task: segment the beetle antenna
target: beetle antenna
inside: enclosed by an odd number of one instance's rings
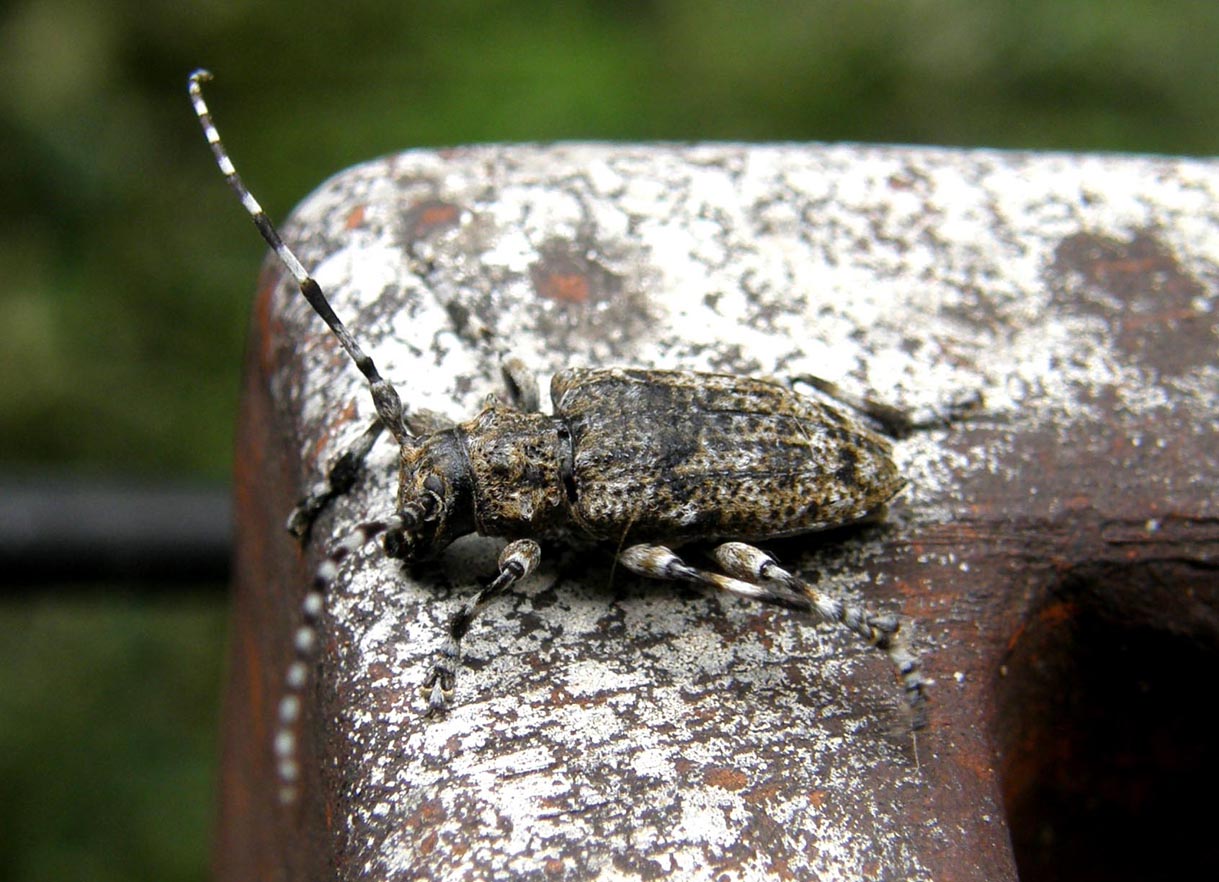
[[[368,382],[379,419],[401,445],[413,437],[406,427],[400,396],[391,384],[382,378],[371,357],[366,354],[334,311],[319,285],[284,241],[258,202],[244,184],[221,141],[202,93],[202,83],[212,80],[212,74],[204,69],[197,69],[189,77],[189,92],[195,112],[220,170],[250,216],[261,235],[296,280],[302,294],[314,310],[326,323]]]

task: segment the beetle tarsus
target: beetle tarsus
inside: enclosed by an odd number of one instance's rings
[[[437,658],[421,686],[421,692],[427,703],[426,716],[432,718],[444,713],[454,690],[457,671],[460,664],[460,644],[471,623],[490,601],[506,592],[515,584],[533,572],[540,560],[541,550],[537,542],[528,539],[510,542],[503,550],[498,559],[499,571],[497,576],[454,614],[449,623],[448,634],[437,653]]]

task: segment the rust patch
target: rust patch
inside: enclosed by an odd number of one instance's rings
[[[356,403],[352,399],[340,411],[335,419],[327,423],[312,447],[311,458],[312,463],[318,462],[321,458],[324,451],[329,447],[340,428],[347,425],[355,418],[357,411]]]
[[[761,782],[750,790],[749,798],[751,802],[760,804],[780,797],[783,793],[787,782],[783,778],[772,777]]]
[[[536,293],[542,298],[565,304],[581,305],[611,300],[619,296],[623,287],[621,278],[591,258],[573,243],[552,240],[542,247],[539,260],[530,266],[530,277]]]
[[[352,230],[357,228],[363,224],[366,213],[366,206],[362,203],[352,208],[347,215],[344,221],[344,228],[347,230]]]
[[[535,287],[539,294],[544,297],[562,302],[581,304],[587,302],[590,296],[589,281],[585,275],[577,273],[552,272],[548,274],[535,271],[533,279]]]
[[[284,272],[278,268],[278,264],[264,263],[257,285],[254,306],[254,318],[258,348],[259,367],[264,377],[271,375],[277,365],[277,342],[283,338],[283,331],[282,319],[273,308],[273,298]]]
[[[744,773],[737,770],[724,767],[714,767],[707,770],[704,775],[704,780],[708,785],[731,791],[743,790],[749,783],[748,778]]]
[[[598,256],[599,250],[590,243],[552,239],[539,249],[539,257],[529,268],[529,282],[543,308],[535,311],[537,332],[558,347],[574,351],[584,350],[589,342],[606,344],[620,357],[625,357],[628,343],[648,329],[652,321],[647,295],[626,283],[623,276],[613,270]]]
[[[459,224],[462,209],[460,205],[440,200],[426,200],[410,207],[403,215],[404,238],[409,242],[425,239],[443,230],[455,227]]]
[[[430,799],[421,803],[415,813],[410,817],[409,826],[421,834],[430,835],[447,819],[448,815],[440,801],[435,799]]]
[[[1077,613],[1076,605],[1071,602],[1058,602],[1049,604],[1038,613],[1039,625],[1046,627],[1054,627],[1070,621]]]
[[[1214,360],[1213,314],[1199,309],[1197,303],[1209,293],[1204,283],[1182,266],[1173,252],[1150,231],[1137,231],[1126,240],[1093,233],[1080,233],[1064,238],[1056,249],[1052,269],[1061,293],[1056,298],[1063,308],[1100,317],[1115,330],[1116,345],[1125,353],[1166,375],[1179,375]],[[1068,290],[1072,277],[1081,277],[1085,287],[1093,292],[1093,297]]]
[[[418,843],[420,853],[425,856],[430,854],[434,851],[439,840],[438,833],[434,830],[430,830]]]
[[[788,861],[777,855],[772,855],[770,865],[771,874],[774,878],[788,880],[797,878]]]
[[[537,246],[535,259],[522,269],[500,265],[479,267],[478,260],[459,261],[457,277],[436,278],[436,286],[460,335],[473,342],[492,327],[499,334],[518,334],[545,341],[548,348],[555,352],[586,353],[589,360],[605,363],[628,363],[634,360],[635,341],[655,329],[658,320],[651,302],[647,257],[615,241],[595,242],[590,238],[565,239],[551,238]],[[497,232],[472,225],[470,235],[450,245],[473,258],[480,250],[493,249]]]

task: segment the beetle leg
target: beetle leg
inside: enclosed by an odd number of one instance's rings
[[[340,563],[384,531],[401,527],[401,521],[395,513],[357,525],[347,537],[333,545],[316,570],[312,586],[301,604],[301,622],[293,637],[294,658],[287,670],[277,713],[277,726],[274,745],[280,788],[280,800],[286,804],[295,800],[299,774],[297,751],[302,694],[307,684],[318,641],[318,624],[325,608],[325,600],[338,574]]]
[[[666,580],[691,582],[770,604],[803,610],[810,609],[807,598],[780,585],[766,585],[748,582],[718,573],[690,566],[670,549],[659,545],[638,544],[622,550],[617,559],[630,571],[646,577]]]
[[[618,558],[626,568],[642,576],[702,584],[765,603],[812,612],[825,621],[841,624],[886,652],[902,678],[907,700],[914,713],[914,729],[923,727],[924,684],[918,659],[898,637],[901,628],[895,616],[877,616],[861,607],[819,591],[805,581],[784,570],[770,555],[746,543],[732,542],[718,546],[711,554],[726,575],[689,566],[669,548],[655,545],[635,545],[623,550]]]
[[[534,540],[518,540],[508,544],[498,557],[499,573],[452,617],[449,624],[449,634],[439,650],[437,659],[421,687],[421,692],[428,702],[427,717],[436,716],[444,711],[447,700],[452,694],[460,658],[460,643],[473,620],[489,601],[507,591],[512,585],[528,576],[536,568],[541,556],[540,546]]]
[[[980,409],[983,404],[982,394],[976,390],[938,407],[930,406],[912,410],[903,409],[866,397],[852,394],[833,383],[810,374],[802,374],[788,378],[787,385],[793,388],[799,384],[810,386],[819,392],[863,415],[881,428],[884,433],[895,439],[905,438],[917,431],[945,427],[966,418]]]
[[[485,351],[490,350],[490,356],[499,361],[506,403],[515,409],[527,412],[539,412],[541,402],[539,386],[535,375],[520,358],[509,354],[511,350],[496,337],[496,333],[466,307],[454,302],[446,304],[456,334]]]
[[[376,441],[384,430],[384,425],[378,417],[368,427],[365,432],[331,462],[326,473],[296,506],[286,522],[286,530],[303,543],[307,539],[314,522],[331,501],[348,493],[363,474],[367,457]],[[408,429],[417,436],[427,435],[451,427],[454,423],[441,415],[430,410],[418,409],[412,411],[405,419]]]
[[[526,412],[538,412],[540,408],[540,392],[536,376],[519,357],[507,356],[501,359],[501,373],[504,380],[509,402],[514,408]]]
[[[925,685],[919,660],[902,639],[900,625],[896,617],[876,615],[843,599],[830,596],[818,590],[806,581],[782,568],[772,556],[757,548],[742,542],[729,542],[716,547],[711,555],[724,571],[741,580],[762,585],[779,585],[808,599],[810,609],[827,622],[838,622],[886,652],[902,680],[907,700],[914,713],[914,728],[920,728],[924,725]]]
[[[296,506],[287,521],[286,529],[301,542],[307,539],[313,524],[324,508],[333,500],[347,493],[364,472],[364,462],[377,439],[385,428],[379,418],[374,420],[361,436],[332,461],[325,475]]]

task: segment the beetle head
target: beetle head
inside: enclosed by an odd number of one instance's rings
[[[409,562],[424,561],[436,556],[454,540],[474,531],[472,484],[468,460],[454,431],[448,430],[416,438],[402,446],[397,511],[402,527],[388,531],[385,538],[386,551],[390,556]]]

